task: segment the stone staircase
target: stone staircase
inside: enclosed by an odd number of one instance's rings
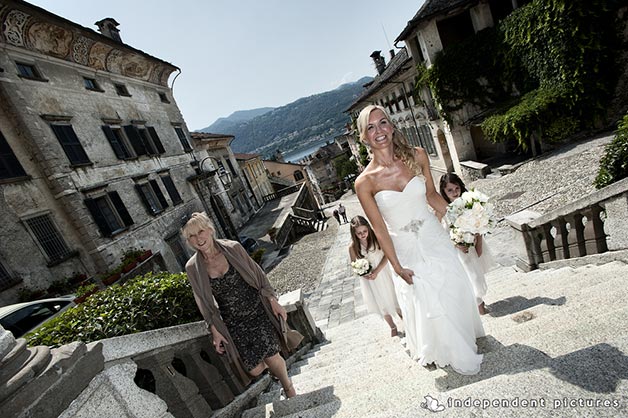
[[[262,417],[318,418],[327,417],[413,417],[431,415],[426,407],[441,411],[438,416],[524,417],[584,416],[611,417],[628,416],[628,327],[628,265],[617,261],[599,266],[570,267],[524,273],[506,267],[492,272],[488,278],[489,290],[486,302],[492,312],[482,318],[487,336],[478,340],[478,348],[484,355],[481,373],[474,376],[460,376],[447,367],[430,371],[410,359],[405,349],[403,337],[390,338],[387,325],[374,314],[326,330],[327,342],[314,347],[289,369],[299,396],[288,400],[280,400],[280,386],[275,382],[258,398],[258,406],[243,412],[243,418]]]

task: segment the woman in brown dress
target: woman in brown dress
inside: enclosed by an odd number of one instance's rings
[[[244,384],[249,384],[251,377],[259,376],[267,367],[280,382],[287,397],[294,397],[296,393],[288,374],[285,361],[279,352],[289,352],[288,343],[281,329],[287,318],[286,310],[279,304],[275,293],[262,270],[249,256],[239,242],[215,238],[215,229],[212,222],[205,213],[194,213],[181,230],[183,235],[196,252],[186,264],[186,271],[199,309],[208,325],[216,352],[227,355],[230,362],[238,373]]]

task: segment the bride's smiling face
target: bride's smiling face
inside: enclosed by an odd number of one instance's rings
[[[366,139],[369,145],[376,148],[382,146],[390,144],[391,143],[394,130],[393,126],[384,113],[379,109],[375,109],[370,113],[366,130]]]

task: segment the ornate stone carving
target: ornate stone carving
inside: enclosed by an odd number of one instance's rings
[[[24,39],[23,35],[24,27],[27,21],[31,17],[29,15],[17,10],[11,10],[7,16],[4,22],[4,35],[7,43],[17,46],[24,46]]]
[[[113,50],[113,48],[100,42],[94,42],[89,51],[88,65],[93,68],[97,70],[107,70],[107,57],[109,53]]]
[[[72,58],[74,62],[84,65],[89,65],[89,52],[92,45],[94,41],[90,39],[83,36],[78,36],[72,45]]]
[[[44,22],[36,22],[27,30],[27,45],[40,52],[60,58],[67,58],[70,54],[73,36],[70,31],[55,25]]]

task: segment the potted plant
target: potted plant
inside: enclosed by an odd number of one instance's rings
[[[138,257],[138,261],[142,262],[146,260],[152,256],[152,254],[153,254],[151,249],[147,249],[149,250],[144,250],[140,256]]]
[[[78,304],[84,302],[89,296],[98,291],[98,287],[95,283],[91,283],[79,287],[76,292],[77,296],[74,300],[74,302]]]
[[[138,261],[135,259],[128,259],[122,263],[121,268],[121,272],[123,273],[127,273],[134,269],[138,265]]]
[[[114,283],[120,279],[121,277],[121,268],[119,267],[106,273],[101,276],[102,283],[108,286]]]

